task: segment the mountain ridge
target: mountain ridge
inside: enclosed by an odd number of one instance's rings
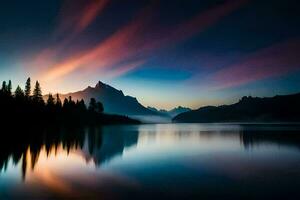
[[[191,111],[191,109],[187,107],[179,106],[178,106],[174,108],[169,110],[161,109],[156,109],[158,108],[148,106],[147,108],[153,111],[161,113],[165,115],[167,115],[173,118],[174,117],[184,112]]]
[[[294,93],[296,94],[284,95],[277,95],[273,97],[258,97],[244,96],[236,103],[228,105],[214,106],[207,106],[194,110],[179,114],[172,119],[173,122],[184,123],[200,123],[223,122],[290,122],[300,122],[300,93]]]

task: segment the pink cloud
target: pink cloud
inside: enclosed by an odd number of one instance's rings
[[[76,29],[79,33],[80,32],[83,30],[94,21],[101,11],[103,11],[107,4],[108,4],[109,0],[97,0],[93,1],[85,7],[76,25]]]
[[[44,60],[48,63],[44,63],[44,66],[49,66],[49,63],[53,63],[53,62],[57,61],[57,58],[70,43],[91,24],[93,23],[97,16],[99,16],[104,9],[108,4],[110,0],[79,0],[75,3],[71,0],[65,0],[60,12],[58,19],[58,24],[54,31],[53,38],[57,40],[57,42],[41,50],[40,52],[33,56],[33,64],[41,64],[40,60]]]
[[[144,60],[136,60],[138,61],[130,62],[128,63],[123,65],[119,65],[119,66],[113,69],[110,69],[106,74],[106,76],[111,77],[111,78],[120,76],[130,72],[131,71],[142,65],[147,61]]]
[[[110,0],[76,0],[76,3],[72,0],[65,0],[65,1],[60,11],[60,13],[58,19],[58,25],[55,31],[56,36],[59,37],[67,35],[77,34],[85,30],[101,13],[108,4]]]
[[[109,68],[131,60],[140,60],[141,55],[143,60],[155,53],[162,48],[178,43],[204,30],[235,10],[246,4],[248,0],[242,0],[240,1],[229,1],[221,5],[199,14],[195,16],[183,23],[175,27],[156,33],[157,29],[153,30],[151,26],[152,15],[156,8],[157,4],[151,5],[140,12],[133,21],[123,27],[103,41],[99,43],[94,47],[83,52],[79,52],[68,58],[52,66],[46,73],[45,78],[48,79],[55,79],[67,75],[80,68]],[[150,38],[146,35],[156,35],[161,35],[157,38]],[[127,70],[118,69],[119,72]]]
[[[141,36],[145,26],[147,26],[149,21],[150,11],[152,11],[152,8],[147,8],[141,11],[137,16],[137,20],[135,20],[126,25],[104,40],[95,45],[95,47],[86,50],[81,52],[76,53],[70,57],[50,67],[48,71],[46,71],[45,76],[46,79],[55,79],[61,77],[70,73],[79,68],[109,68],[129,60],[133,60],[138,59],[138,55],[141,49],[138,47],[143,40]]]
[[[299,57],[300,49],[300,39],[294,39],[265,48],[253,53],[245,58],[240,62],[233,65],[227,67],[219,71],[212,75],[209,81],[212,81],[216,88],[220,89],[225,88],[238,86],[252,82],[272,77],[280,76],[300,69],[300,61]]]
[[[223,4],[219,5],[208,10],[200,13],[188,20],[172,28],[168,27],[163,29],[161,33],[159,33],[159,39],[153,40],[154,39],[149,40],[144,44],[146,48],[150,50],[178,43],[206,30],[208,28],[216,23],[228,15],[240,8],[246,5],[251,1],[249,0],[234,0],[232,1],[228,1]]]

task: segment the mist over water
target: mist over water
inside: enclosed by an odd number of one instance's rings
[[[136,119],[144,123],[170,123],[172,122],[172,118],[170,116],[166,116],[150,115],[133,115],[129,116],[133,119]]]

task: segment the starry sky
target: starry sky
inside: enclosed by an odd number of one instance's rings
[[[180,105],[195,108],[206,105],[217,105],[231,103],[245,95],[262,96],[300,92],[300,3],[296,0],[147,0],[29,0],[23,1],[12,0],[1,2],[0,13],[0,80],[12,80],[14,85],[24,86],[27,76],[40,81],[44,93],[63,93],[81,90],[89,85],[94,86],[99,80],[119,89],[128,95],[135,96],[144,105],[167,109]]]

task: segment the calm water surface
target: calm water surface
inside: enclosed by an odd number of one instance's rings
[[[42,138],[34,138],[16,145],[10,144],[1,147],[0,168],[0,199],[51,199],[55,198],[110,199],[182,199],[219,198],[238,199],[242,198],[269,199],[279,198],[300,199],[300,126],[290,125],[249,125],[227,124],[152,124],[150,125],[118,126],[110,126],[99,128],[85,128],[78,130],[63,130],[51,136],[44,134]]]

